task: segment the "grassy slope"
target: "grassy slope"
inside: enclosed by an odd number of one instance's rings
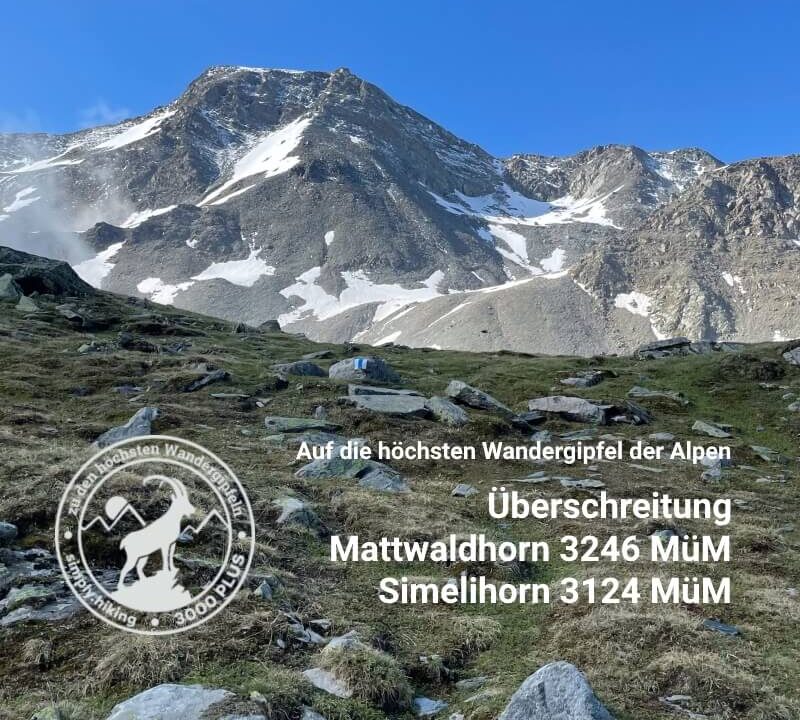
[[[269,374],[269,366],[327,346],[340,359],[352,351],[281,334],[233,334],[230,325],[150,305],[146,311],[181,318],[203,332],[184,353],[173,355],[118,351],[79,356],[75,349],[88,339],[51,314],[24,320],[9,309],[0,315],[0,430],[0,518],[19,522],[26,544],[52,548],[52,523],[57,501],[70,476],[90,454],[89,442],[106,428],[123,422],[142,404],[156,405],[163,413],[154,430],[184,437],[209,447],[232,466],[248,490],[257,516],[258,544],[254,568],[282,576],[287,588],[270,604],[245,593],[213,621],[175,639],[143,639],[118,633],[84,614],[65,624],[19,626],[4,632],[0,650],[0,718],[26,718],[48,702],[59,701],[78,718],[102,718],[114,702],[161,681],[197,681],[266,696],[275,717],[296,717],[301,703],[310,703],[331,720],[379,717],[382,713],[365,702],[336,700],[312,690],[298,673],[312,663],[314,650],[276,647],[286,622],[279,609],[291,609],[305,619],[330,618],[336,634],[353,629],[397,659],[417,690],[449,701],[452,709],[475,719],[496,717],[520,681],[548,660],[568,659],[585,671],[599,696],[619,719],[672,718],[656,698],[684,692],[711,718],[800,718],[798,603],[786,590],[800,585],[796,532],[783,528],[795,520],[798,491],[795,462],[788,467],[786,484],[755,484],[757,476],[779,472],[756,458],[747,445],[758,442],[796,457],[800,415],[786,412],[781,390],[763,390],[756,380],[720,369],[730,358],[721,354],[645,362],[620,357],[596,361],[619,375],[579,395],[621,399],[633,384],[680,390],[693,402],[688,408],[646,403],[657,419],[647,428],[616,427],[609,430],[634,439],[655,431],[669,431],[686,440],[695,417],[735,424],[734,458],[759,470],[732,469],[716,486],[700,482],[701,467],[665,462],[663,474],[647,473],[624,464],[603,464],[600,469],[611,493],[646,497],[653,489],[688,496],[730,496],[741,502],[733,524],[734,560],[729,568],[691,567],[687,574],[734,575],[734,601],[730,607],[708,608],[639,606],[385,607],[376,601],[375,586],[384,575],[402,575],[403,568],[372,565],[333,566],[327,559],[328,544],[302,529],[275,528],[271,499],[288,487],[310,499],[333,532],[434,539],[452,532],[482,531],[497,538],[557,539],[566,533],[618,534],[653,530],[646,523],[498,522],[487,516],[485,497],[491,486],[540,468],[511,463],[395,463],[411,479],[412,495],[396,496],[367,492],[342,481],[307,481],[294,478],[294,453],[267,447],[262,419],[265,414],[308,416],[321,403],[349,437],[467,443],[499,437],[516,443],[525,439],[494,418],[476,413],[468,429],[452,431],[432,422],[391,420],[336,405],[341,387],[319,378],[297,378],[286,391],[257,393],[272,398],[267,409],[242,410],[235,402],[209,398],[215,390],[254,392]],[[406,385],[427,394],[441,393],[451,377],[471,382],[521,411],[527,398],[550,393],[560,376],[593,363],[584,359],[383,348],[374,351],[400,370]],[[562,575],[655,575],[650,564],[564,568],[556,560],[544,566],[482,568],[494,578],[556,582]],[[229,370],[233,381],[189,394],[172,391],[169,381],[202,360]],[[700,622],[712,615],[743,628],[744,638],[732,639],[701,629]],[[405,568],[409,575],[442,579],[473,568],[429,566]],[[456,692],[452,680],[477,675],[490,677],[477,699],[467,701],[476,691]],[[143,399],[132,403],[111,389],[125,381],[149,387]],[[97,311],[131,315],[144,311],[105,295]],[[449,496],[456,482],[474,483],[482,494],[466,501]],[[518,487],[530,496],[565,493],[555,483]],[[780,383],[800,392],[800,372],[788,367]],[[749,348],[751,355],[776,360],[777,345]],[[581,477],[582,469],[543,465],[544,470]],[[440,666],[419,659],[437,653],[450,671],[444,679]],[[685,523],[685,531],[718,533],[711,525]],[[45,667],[33,659],[38,647],[52,648]],[[94,388],[88,397],[73,397],[69,391],[80,384]],[[580,427],[551,421],[545,426],[555,432]],[[96,333],[97,341],[113,340],[117,332]],[[36,340],[18,339],[17,330],[28,330]]]

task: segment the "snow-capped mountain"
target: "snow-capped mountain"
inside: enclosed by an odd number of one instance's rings
[[[571,353],[618,352],[663,334],[756,340],[800,334],[797,305],[785,283],[799,259],[798,209],[800,161],[795,157],[724,165],[700,149],[650,153],[634,147],[603,146],[564,158],[519,154],[503,161],[458,138],[344,69],[329,73],[221,67],[204,72],[175,102],[134,120],[63,136],[0,135],[0,243],[69,260],[84,279],[99,287],[253,324],[276,318],[284,328],[320,339]]]

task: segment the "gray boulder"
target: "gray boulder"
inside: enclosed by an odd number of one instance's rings
[[[785,351],[782,355],[783,359],[789,363],[796,366],[800,366],[800,345]]]
[[[692,430],[697,433],[707,435],[707,436],[721,439],[734,437],[724,429],[714,424],[699,420],[696,420],[692,427]]]
[[[500,716],[498,720],[614,720],[612,716],[595,695],[583,673],[570,663],[558,661],[546,665],[527,678],[513,696]]]
[[[638,399],[669,400],[684,406],[689,404],[689,401],[677,391],[665,390],[653,390],[640,386],[633,386],[627,393],[628,397]]]
[[[473,486],[469,484],[464,483],[460,483],[451,491],[451,496],[456,497],[461,497],[466,498],[470,497],[479,493],[478,489]]]
[[[401,474],[389,467],[376,461],[360,459],[347,459],[335,456],[315,460],[303,466],[296,471],[295,476],[300,478],[319,479],[345,478],[358,480],[359,486],[370,489],[386,492],[404,493],[409,491],[407,483]]]
[[[33,299],[24,295],[21,295],[17,303],[16,308],[17,311],[23,313],[35,313],[39,312],[40,308]]]
[[[11,274],[7,273],[0,276],[0,302],[12,302],[16,303],[22,295],[20,288],[14,280]]]
[[[592,387],[600,383],[604,380],[605,374],[600,371],[582,371],[572,377],[568,377],[560,380],[560,384],[573,387],[584,388]]]
[[[415,396],[420,396],[420,393],[414,390],[406,389],[396,389],[356,384],[348,384],[348,396],[367,395],[392,395]]]
[[[571,421],[602,424],[606,424],[614,407],[610,405],[603,404],[577,397],[563,396],[549,396],[530,400],[528,404],[530,410],[554,414]]]
[[[420,396],[402,395],[358,395],[341,398],[343,402],[361,409],[388,415],[410,417],[428,417],[431,413],[424,398]]]
[[[488,394],[460,380],[451,380],[446,389],[446,395],[460,404],[498,414],[505,418],[511,420],[517,416],[511,409]]]
[[[180,390],[187,393],[194,392],[214,383],[226,381],[230,379],[230,375],[227,371],[220,369],[216,369],[189,383]]]
[[[0,521],[0,546],[8,545],[16,539],[18,535],[18,528],[13,524],[6,522]]]
[[[93,445],[99,448],[103,448],[118,442],[132,438],[144,436],[151,434],[151,424],[158,416],[159,412],[157,408],[153,407],[143,407],[136,412],[124,425],[118,426],[109,430],[96,439]]]
[[[335,430],[340,426],[322,420],[307,418],[298,418],[278,416],[267,416],[264,420],[265,427],[273,433],[301,433],[309,431],[321,431],[330,432]]]
[[[309,504],[299,498],[291,496],[282,496],[275,499],[272,504],[281,511],[276,523],[279,525],[290,523],[312,530],[320,531],[324,529],[324,525]]]
[[[235,697],[229,690],[206,688],[200,685],[162,684],[146,690],[115,706],[106,720],[201,720],[212,706]],[[264,720],[264,715],[251,713],[247,715],[226,715],[219,720]]]
[[[751,445],[750,447],[756,455],[766,462],[775,463],[780,463],[784,464],[788,462],[787,458],[777,451],[765,446],[755,445]]]
[[[685,337],[676,337],[647,343],[637,348],[635,356],[640,359],[653,359],[675,355],[688,354],[691,341]]]
[[[327,373],[323,369],[313,362],[300,360],[295,362],[276,364],[271,368],[276,372],[283,374],[302,376],[323,377],[327,377]]]
[[[382,359],[372,356],[349,358],[335,363],[329,367],[329,377],[341,380],[352,380],[357,381],[372,380],[382,382],[396,383],[400,381],[400,377],[394,369]]]
[[[460,427],[469,423],[469,415],[465,410],[446,398],[438,396],[434,396],[427,400],[426,405],[436,420],[444,424],[456,427]]]

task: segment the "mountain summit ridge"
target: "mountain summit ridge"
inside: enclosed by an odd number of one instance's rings
[[[501,159],[458,137],[343,67],[330,72],[218,66],[205,70],[178,98],[140,117],[61,136],[0,135],[0,243],[69,260],[85,280],[103,288],[253,324],[277,318],[283,327],[325,340],[586,354],[622,352],[650,339],[677,333],[697,339],[761,340],[800,335],[800,314],[791,290],[800,257],[800,157],[770,158],[725,165],[699,148],[649,152],[633,146],[601,145],[564,158],[522,153]]]

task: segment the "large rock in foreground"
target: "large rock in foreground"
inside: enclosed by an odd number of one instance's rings
[[[211,689],[198,685],[162,684],[147,690],[115,706],[106,720],[200,720],[207,717],[207,712],[212,706],[229,699],[233,697],[233,693],[223,689]],[[225,715],[219,720],[264,720],[264,715],[251,713],[246,715]]]
[[[603,424],[607,424],[614,407],[610,405],[593,402],[579,397],[563,396],[547,396],[529,400],[529,410],[558,415],[564,419],[579,422]]]
[[[358,381],[369,380],[384,382],[396,383],[400,381],[400,377],[392,367],[382,359],[375,357],[356,357],[346,359],[333,364],[329,369],[329,377],[342,380],[354,380]]]
[[[544,666],[527,678],[514,694],[503,712],[498,720],[614,720],[614,718],[596,697],[583,673],[570,663],[559,661]]]
[[[516,417],[515,413],[508,407],[487,393],[464,382],[459,380],[452,380],[448,385],[446,389],[446,395],[459,403],[473,408],[495,413],[507,419],[511,419]]]
[[[0,245],[0,276],[8,274],[26,296],[34,292],[59,296],[85,296],[95,294],[95,290],[80,278],[67,263],[23,252]]]

